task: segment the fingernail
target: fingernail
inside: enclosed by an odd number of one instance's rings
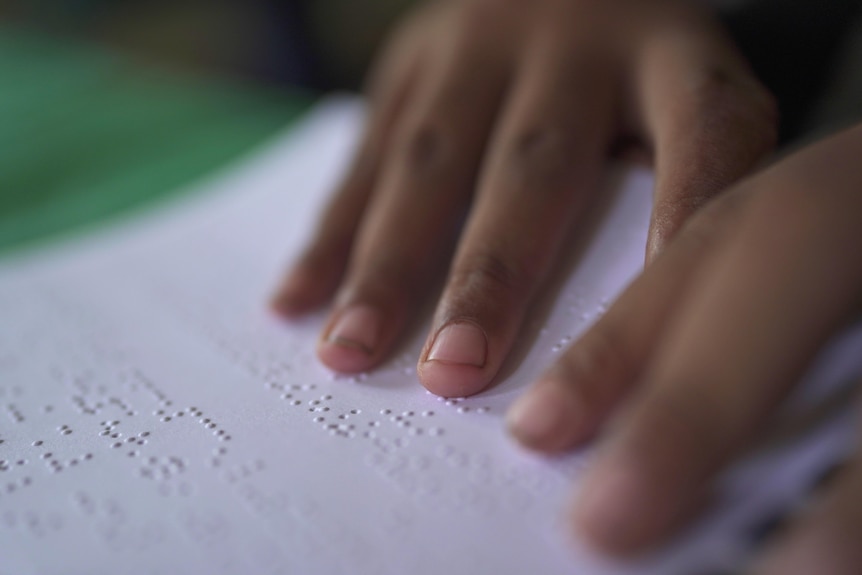
[[[378,343],[381,320],[379,311],[367,306],[351,306],[341,312],[336,322],[331,329],[326,339],[330,343],[357,349],[371,356]]]
[[[538,447],[551,442],[558,443],[562,436],[571,436],[567,429],[579,419],[578,407],[569,393],[558,385],[551,383],[540,383],[516,401],[507,412],[506,422],[509,431],[521,444]]]
[[[452,364],[480,367],[485,366],[487,351],[487,343],[485,335],[477,326],[471,323],[465,322],[461,323],[452,323],[444,327],[437,335],[426,361],[435,361]]]

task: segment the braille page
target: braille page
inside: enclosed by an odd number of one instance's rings
[[[543,458],[520,449],[504,433],[503,414],[528,383],[598,316],[641,267],[653,183],[648,174],[631,170],[610,179],[607,205],[595,211],[563,280],[525,331],[522,349],[496,386],[473,398],[445,399],[428,394],[417,382],[414,366],[425,332],[422,325],[381,369],[353,376],[334,375],[315,360],[314,349],[323,314],[290,326],[271,315],[265,304],[287,262],[299,251],[345,165],[359,130],[361,111],[356,102],[337,100],[322,104],[303,123],[259,153],[169,205],[85,237],[0,260],[0,574],[394,574],[708,574],[731,567],[747,554],[760,526],[806,491],[813,479],[845,451],[852,436],[849,416],[842,412],[819,419],[808,434],[787,436],[763,447],[721,481],[717,509],[666,550],[635,563],[617,563],[594,556],[569,535],[565,513],[590,460],[589,449],[560,458]],[[810,400],[820,403],[858,368],[859,337],[834,353],[815,376]]]

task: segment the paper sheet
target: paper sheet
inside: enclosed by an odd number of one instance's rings
[[[507,378],[476,398],[443,400],[426,393],[416,381],[414,366],[424,332],[420,329],[394,359],[375,372],[352,377],[336,376],[318,364],[312,352],[323,315],[291,327],[271,316],[264,305],[282,270],[309,233],[354,144],[362,113],[357,102],[337,100],[322,104],[305,122],[241,165],[212,179],[181,201],[64,244],[0,261],[0,574],[188,573],[355,574],[637,574],[714,573],[734,566],[749,550],[748,532],[763,518],[792,502],[818,472],[846,450],[851,435],[848,415],[833,417],[804,438],[770,450],[725,478],[720,509],[670,549],[636,563],[617,564],[591,555],[567,534],[565,512],[589,457],[586,452],[552,460],[524,452],[505,436],[501,419],[508,405],[604,308],[641,266],[652,182],[647,173],[629,172],[614,180],[619,192],[599,221],[546,314],[537,314],[525,352]],[[844,381],[857,367],[859,337],[817,376],[823,385]]]

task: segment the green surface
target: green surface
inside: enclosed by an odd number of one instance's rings
[[[75,44],[33,32],[0,26],[0,252],[77,229],[164,197],[258,145],[300,115],[311,103],[310,96],[167,73],[99,48]]]

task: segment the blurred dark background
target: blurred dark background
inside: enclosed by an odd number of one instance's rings
[[[318,92],[333,89],[356,89],[381,40],[398,16],[418,0],[0,0],[0,20],[37,28],[58,35],[99,43],[164,66],[251,80],[278,86],[301,86]],[[816,106],[831,76],[850,29],[862,12],[862,0],[699,0],[724,7],[722,17],[761,78],[779,98],[782,114],[782,139],[787,142],[802,133],[811,110]]]
[[[319,89],[359,87],[364,69],[372,57],[376,46],[396,17],[413,2],[409,0],[93,0],[0,0],[0,21],[31,27],[58,35],[100,43],[173,68],[207,72],[280,84],[298,85]]]

